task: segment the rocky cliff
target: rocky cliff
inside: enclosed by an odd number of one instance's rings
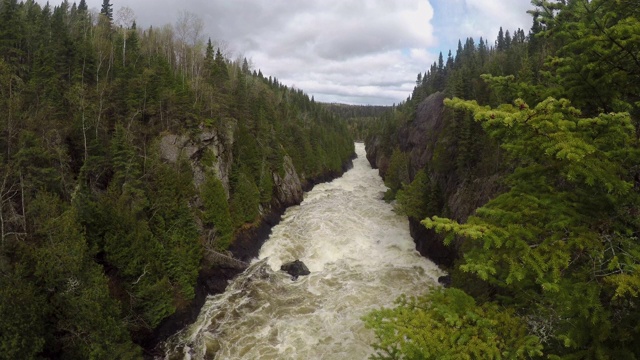
[[[198,188],[204,183],[206,170],[211,170],[221,181],[228,196],[230,187],[229,178],[233,161],[233,155],[232,150],[234,130],[232,126],[228,126],[221,131],[212,128],[208,129],[202,128],[200,134],[196,136],[192,136],[172,134],[166,134],[160,138],[160,152],[162,159],[170,163],[175,163],[182,158],[189,160],[193,173],[194,185]]]
[[[438,92],[431,95],[418,104],[414,116],[407,122],[398,127],[393,133],[379,134],[368,137],[366,144],[367,158],[373,167],[379,169],[380,174],[384,179],[390,162],[391,153],[395,147],[409,155],[409,173],[411,181],[418,171],[426,168],[431,181],[437,183],[442,195],[443,204],[437,215],[443,215],[463,222],[478,207],[483,205],[502,190],[501,173],[492,168],[478,169],[484,166],[485,159],[465,168],[455,166],[461,148],[456,139],[456,129],[453,113],[444,106],[445,94]],[[419,219],[409,218],[411,234],[415,241],[417,250],[423,255],[446,267],[452,266],[457,257],[461,243],[455,242],[450,246],[444,246],[441,236],[421,225]],[[494,145],[489,144],[484,147],[475,147],[476,158],[481,159],[483,150],[492,157],[496,154]],[[481,133],[471,135],[483,140],[477,141],[485,141]]]
[[[230,125],[220,133],[215,129],[202,129],[200,135],[194,136],[167,134],[160,139],[160,151],[162,159],[170,163],[174,163],[181,159],[186,159],[192,167],[194,185],[196,189],[203,185],[206,173],[211,172],[220,180],[228,196],[230,191],[230,177],[233,160],[234,126]],[[289,155],[284,155],[282,161],[283,175],[276,172],[272,174],[274,186],[274,196],[270,207],[275,208],[287,207],[298,203],[302,200],[303,192],[303,182],[300,178]],[[270,209],[265,207],[263,214],[269,213]]]
[[[269,235],[273,226],[277,225],[287,207],[299,204],[303,199],[304,191],[308,191],[317,183],[328,181],[340,176],[352,166],[352,158],[345,162],[340,172],[328,171],[313,178],[301,178],[290,156],[284,155],[282,159],[282,172],[272,172],[273,184],[273,197],[268,206],[262,206],[260,220],[250,226],[245,227],[236,233],[235,238],[227,252],[227,256],[237,259],[237,263],[247,263],[258,254],[260,248]],[[195,136],[166,134],[160,138],[159,149],[162,159],[170,163],[175,163],[183,158],[190,163],[196,190],[205,183],[205,174],[212,173],[221,181],[228,197],[230,190],[230,179],[231,169],[234,158],[232,149],[235,138],[235,130],[232,124],[220,132],[214,129],[201,129],[201,133]],[[197,281],[196,295],[190,305],[167,318],[155,329],[154,333],[143,346],[147,349],[152,349],[160,342],[195,320],[208,295],[223,292],[231,279],[243,271],[242,267],[231,265],[229,261],[216,261],[220,256],[205,256]],[[196,196],[192,202],[192,206],[201,206],[201,200]],[[149,350],[148,357],[153,358],[153,351]],[[207,229],[201,229],[204,233]]]

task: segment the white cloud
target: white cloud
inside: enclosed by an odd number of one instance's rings
[[[323,101],[341,101],[353,103],[390,104],[402,101],[411,93],[417,73],[424,72],[437,57],[439,51],[455,50],[458,38],[485,36],[492,41],[500,24],[509,29],[529,26],[528,16],[524,13],[529,6],[529,0],[515,0],[507,2],[503,0],[271,0],[186,0],[178,2],[166,0],[112,0],[115,10],[122,6],[129,6],[136,12],[139,27],[158,26],[174,22],[180,9],[197,14],[204,20],[206,34],[214,40],[223,41],[235,55],[241,54],[252,60],[252,64],[266,75],[276,77],[283,83],[295,86]],[[102,0],[88,0],[89,7],[99,9]]]
[[[495,40],[500,27],[511,32],[521,28],[527,33],[532,23],[531,16],[525,12],[533,7],[528,0],[515,0],[511,1],[499,0],[430,0],[436,10],[434,25],[437,29],[436,34],[440,40],[439,46],[443,53],[449,49],[456,50],[458,39],[462,39],[462,43],[468,37],[473,37],[476,41],[481,37],[488,39],[491,43]]]

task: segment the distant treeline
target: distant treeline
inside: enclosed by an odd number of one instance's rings
[[[369,105],[354,105],[335,103],[321,103],[324,108],[330,111],[340,117],[344,119],[361,118],[365,118],[378,117],[390,108],[389,106]]]
[[[345,119],[351,136],[358,141],[364,141],[368,134],[367,129],[369,129],[371,121],[379,117],[390,108],[389,106],[367,105],[354,105],[335,103],[320,103],[323,107],[340,118]]]

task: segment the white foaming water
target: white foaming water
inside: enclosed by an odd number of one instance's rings
[[[272,233],[249,268],[229,285],[225,293],[209,297],[195,323],[170,338],[165,345],[168,359],[365,359],[373,352],[370,345],[374,340],[373,331],[365,329],[362,316],[382,306],[389,307],[401,294],[420,295],[437,285],[437,277],[442,274],[435,264],[419,255],[410,236],[408,221],[393,212],[392,206],[381,199],[386,188],[375,170],[370,167],[365,157],[364,144],[357,143],[354,167],[340,178],[328,183],[317,185],[307,193],[302,204],[287,209],[281,222],[273,228]],[[312,272],[293,281],[289,275],[278,270],[282,264],[300,258]]]

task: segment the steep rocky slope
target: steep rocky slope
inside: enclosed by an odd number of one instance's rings
[[[385,178],[393,149],[397,148],[409,156],[409,176],[412,181],[418,171],[426,168],[431,181],[437,183],[442,195],[442,206],[437,215],[445,215],[463,222],[477,208],[485,203],[502,190],[501,179],[501,172],[495,168],[484,166],[496,156],[495,146],[486,143],[484,148],[478,147],[473,151],[480,152],[486,151],[487,158],[483,158],[483,154],[474,154],[480,161],[469,167],[455,167],[460,150],[460,146],[456,139],[458,130],[455,123],[455,117],[452,111],[444,106],[443,101],[445,97],[444,93],[436,92],[418,104],[413,119],[403,124],[392,134],[378,134],[369,137],[366,142],[367,157],[372,167],[379,169],[380,175]],[[441,236],[421,225],[419,219],[409,217],[411,234],[415,240],[417,250],[423,255],[444,266],[451,266],[458,255],[461,244],[456,241],[450,246],[445,246]],[[471,135],[480,140],[485,134],[476,133]]]
[[[273,197],[269,205],[261,208],[260,220],[253,226],[245,228],[238,232],[227,252],[229,258],[238,261],[220,261],[220,257],[205,256],[203,265],[198,275],[195,298],[189,306],[177,312],[163,321],[144,345],[148,349],[152,349],[156,344],[195,320],[208,295],[224,292],[229,281],[244,270],[242,263],[246,264],[258,254],[260,248],[269,235],[272,227],[278,223],[286,208],[300,203],[303,199],[303,193],[318,183],[327,181],[340,176],[353,165],[351,159],[344,162],[340,172],[328,171],[314,178],[302,178],[289,156],[285,154],[282,160],[282,173],[272,172],[274,188]],[[228,127],[223,135],[214,129],[209,129],[194,138],[184,135],[166,134],[160,140],[160,151],[162,159],[170,163],[175,163],[181,159],[187,159],[193,173],[194,184],[197,189],[204,184],[205,174],[212,172],[220,180],[228,195],[233,156],[234,128]],[[194,206],[199,206],[202,200],[198,197],[193,199]],[[213,155],[213,159],[203,160],[206,153]]]

